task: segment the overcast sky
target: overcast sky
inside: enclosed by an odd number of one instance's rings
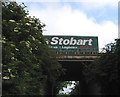
[[[95,0],[53,0],[44,0],[15,0],[18,2],[24,2],[27,7],[27,10],[29,10],[30,15],[40,19],[41,21],[42,22],[46,24],[45,30],[43,34],[46,35],[65,35],[92,36],[98,36],[99,42],[99,48],[103,48],[106,44],[114,41],[114,39],[118,38],[118,1],[120,0],[99,0],[101,1]]]

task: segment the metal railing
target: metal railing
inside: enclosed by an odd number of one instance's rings
[[[72,52],[68,51],[53,51],[57,54],[62,55],[74,55],[72,56],[77,55],[98,55],[99,53],[95,51],[91,52],[82,52],[76,51]]]

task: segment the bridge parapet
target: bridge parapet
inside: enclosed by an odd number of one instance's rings
[[[62,53],[57,53],[58,55],[58,57],[57,57],[59,61],[93,61],[101,55],[99,53],[95,53],[89,54],[90,53],[78,54],[79,53],[74,54]]]

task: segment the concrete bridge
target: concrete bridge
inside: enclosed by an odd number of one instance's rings
[[[59,54],[58,60],[61,61],[94,61],[98,56],[99,58],[100,53],[93,52],[89,53],[84,53],[86,52],[80,53],[75,52],[73,53],[66,53],[68,52],[64,53],[58,53],[57,51],[58,56]]]
[[[58,56],[59,57],[57,57],[60,64],[62,64],[62,67],[66,69],[66,74],[60,78],[60,80],[73,81],[78,81],[82,78],[80,77],[84,77],[82,76],[82,72],[83,70],[85,65],[87,65],[91,64],[94,60],[100,56],[100,54],[95,52],[93,53],[94,52],[90,53],[63,53],[57,52]]]
[[[98,94],[98,92],[96,88],[96,84],[93,82],[91,82],[87,83],[85,75],[83,73],[84,68],[88,65],[92,63],[100,54],[98,52],[98,37],[94,36],[59,36],[53,35],[55,36],[48,36],[50,35],[44,37],[46,37],[46,42],[53,51],[58,55],[57,57],[60,64],[62,64],[62,67],[66,69],[66,73],[59,78],[59,81],[79,81],[80,83],[80,88],[81,94]]]
[[[99,95],[100,93],[100,86],[97,85],[97,83],[93,82],[94,81],[87,83],[86,78],[83,74],[83,69],[84,71],[85,66],[91,64],[94,60],[100,56],[100,53],[70,53],[72,54],[68,53],[57,53],[58,55],[58,60],[61,65],[62,63],[63,68],[67,69],[66,70],[66,74],[60,77],[60,81],[79,81],[80,85],[79,88],[80,86],[80,91],[81,91],[80,95]]]

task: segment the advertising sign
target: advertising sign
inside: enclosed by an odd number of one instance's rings
[[[49,46],[50,48],[54,48],[54,50],[60,52],[58,51],[69,52],[98,52],[98,37],[84,36],[45,36],[46,38],[46,42]]]

